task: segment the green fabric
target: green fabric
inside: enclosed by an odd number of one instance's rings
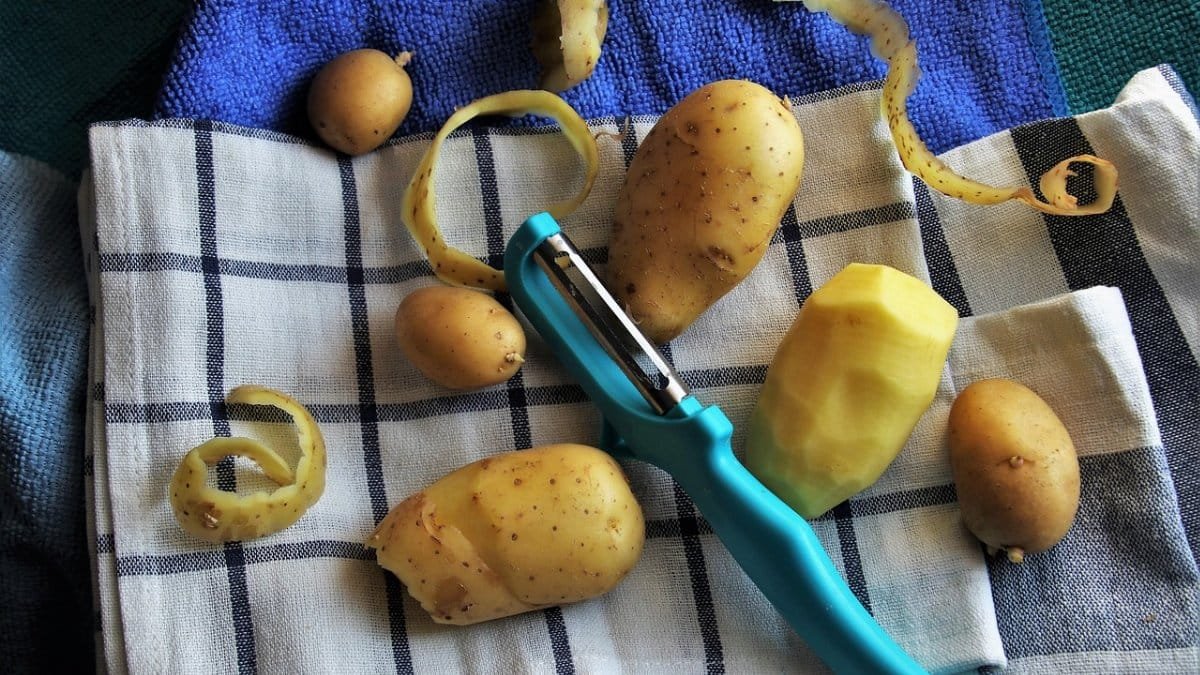
[[[149,116],[164,71],[174,46],[178,26],[189,5],[185,0],[116,0],[112,2],[80,2],[69,0],[5,0],[0,3],[0,93],[0,149],[39,159],[67,174],[76,176],[87,162],[86,130],[91,121]]]
[[[1076,0],[1041,0],[1071,112],[1075,114],[1107,107],[1134,72],[1164,63],[1172,65],[1194,96],[1200,95],[1200,52],[1195,44],[1200,30],[1200,0],[1110,0],[1087,2]]]

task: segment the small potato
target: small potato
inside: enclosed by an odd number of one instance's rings
[[[449,388],[464,390],[478,389],[506,381],[516,373],[524,362],[526,339],[521,325],[516,318],[490,295],[469,289],[445,286],[432,286],[413,291],[400,303],[395,316],[395,332],[399,347],[408,360],[428,378]]]
[[[1045,551],[1061,540],[1072,526],[1078,507],[1080,494],[1080,471],[1076,450],[1063,424],[1043,399],[1023,385],[1007,379],[991,379],[974,382],[957,395],[949,416],[948,437],[951,462],[964,524],[990,551],[1005,550],[1010,561],[1021,563],[1026,554]]]
[[[395,58],[375,49],[360,49],[341,54],[320,69],[310,85],[307,106],[309,120],[323,141],[335,149],[350,155],[359,155],[378,148],[394,133],[410,110],[413,94],[411,80],[404,69],[412,55],[406,51]]]
[[[636,564],[643,550],[645,525],[642,513],[620,466],[605,452],[585,445],[559,444],[500,454],[460,468],[396,505],[368,539],[366,546],[376,549],[379,564],[396,575],[436,623],[467,625],[546,607],[593,598],[614,588]]]
[[[740,283],[760,261],[799,187],[804,159],[803,134],[788,103],[762,86],[746,80],[724,80],[705,85],[684,98],[661,117],[635,152],[617,199],[609,245],[608,286],[649,338],[661,344],[680,334],[710,306]]]

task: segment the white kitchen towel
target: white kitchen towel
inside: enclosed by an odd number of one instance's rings
[[[599,416],[532,331],[527,363],[513,381],[477,393],[454,393],[428,382],[400,356],[391,333],[394,310],[407,291],[437,283],[399,218],[400,196],[430,136],[397,140],[354,160],[285,136],[200,120],[128,121],[101,124],[91,130],[92,169],[80,208],[94,286],[92,489],[98,594],[106,665],[111,671],[300,672],[813,672],[823,668],[742,573],[669,477],[643,464],[625,465],[648,521],[645,556],[618,588],[599,599],[463,628],[434,625],[362,543],[390,507],[456,467],[495,452],[555,442],[598,443]],[[1076,219],[1045,218],[1018,205],[974,208],[941,197],[903,171],[878,114],[878,85],[863,85],[791,101],[807,139],[804,185],[764,258],[753,274],[668,347],[667,353],[700,400],[720,405],[741,431],[775,349],[806,295],[851,261],[886,263],[930,281],[964,316],[937,399],[894,464],[877,484],[812,524],[851,588],[890,633],[926,667],[939,673],[988,667],[1071,672],[1197,669],[1196,566],[1188,538],[1196,474],[1179,468],[1196,455],[1197,325],[1196,122],[1165,69],[1141,72],[1116,106],[1098,113],[1015,129],[947,153],[951,164],[976,177],[1022,183],[1064,157],[1091,148],[1120,165],[1124,189],[1112,214]],[[972,380],[992,376],[1016,377],[1036,390],[1060,413],[1080,448],[1084,482],[1080,518],[1063,544],[1018,566],[988,559],[960,522],[944,444],[945,416],[956,392]],[[221,402],[231,387],[260,383],[291,393],[314,412],[329,445],[328,489],[296,525],[265,539],[215,546],[189,538],[173,520],[166,485],[184,452],[215,435],[253,435],[294,450],[288,427]],[[449,240],[496,265],[508,235],[529,215],[572,192],[581,174],[570,147],[553,128],[479,126],[456,133],[445,147],[437,181],[439,217]],[[563,227],[600,266],[622,171],[654,119],[634,117],[635,136],[599,138],[602,166],[593,194]],[[264,485],[239,463],[234,469],[241,488]],[[616,133],[622,120],[594,120],[594,129]]]

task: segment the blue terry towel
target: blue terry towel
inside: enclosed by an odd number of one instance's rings
[[[156,116],[208,119],[311,136],[303,112],[307,86],[316,69],[340,52],[362,47],[416,54],[409,68],[415,87],[413,108],[399,134],[436,130],[455,109],[478,97],[507,90],[536,87],[539,69],[528,48],[534,0],[411,1],[401,0],[332,0],[267,3],[216,0],[198,4],[186,22],[158,104]],[[747,78],[784,95],[798,95],[883,77],[884,67],[870,55],[866,40],[795,2],[778,3],[767,0],[672,1],[668,0],[609,1],[611,18],[602,56],[592,77],[563,96],[586,118],[661,113],[696,87],[721,78]],[[991,0],[973,3],[926,0],[899,0],[891,3],[910,23],[925,73],[910,107],[915,123],[936,153],[990,133],[1038,119],[1067,114],[1064,93],[1054,62],[1039,0]]]

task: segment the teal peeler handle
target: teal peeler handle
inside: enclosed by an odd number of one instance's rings
[[[565,301],[531,254],[546,238],[561,231],[552,217],[544,213],[531,217],[513,235],[505,252],[504,268],[510,294],[525,315],[605,417],[605,450],[660,466],[676,480],[741,567],[805,642],[830,668],[839,673],[924,673],[923,669],[890,638],[854,596],[830,560],[808,522],[761,484],[735,457],[731,446],[732,424],[717,406],[704,406],[691,394],[665,415],[657,414]]]

